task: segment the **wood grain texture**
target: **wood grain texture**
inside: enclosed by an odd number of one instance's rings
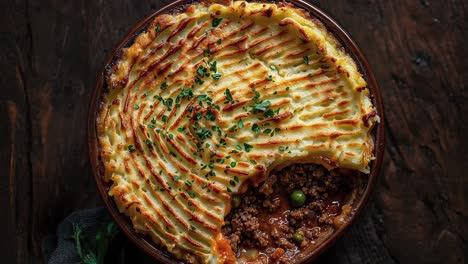
[[[399,263],[468,263],[468,153],[467,149],[468,111],[468,4],[465,0],[438,1],[424,0],[402,1],[373,0],[335,1],[319,0],[310,2],[326,11],[344,27],[363,50],[374,70],[381,89],[386,111],[387,148],[384,166],[371,203],[367,209],[366,219],[371,219],[379,237],[393,259]],[[170,2],[154,0],[140,1],[107,0],[99,1],[5,0],[0,3],[2,14],[0,18],[0,66],[2,71],[0,101],[0,200],[2,208],[0,223],[5,238],[0,243],[0,258],[8,263],[21,263],[42,262],[40,250],[41,239],[46,235],[54,232],[57,223],[72,211],[82,208],[94,207],[101,204],[90,173],[86,143],[86,117],[90,98],[98,72],[117,43],[136,23],[154,10]],[[347,254],[341,241],[319,258],[318,263],[333,263]],[[150,262],[136,249],[131,251],[132,259]]]

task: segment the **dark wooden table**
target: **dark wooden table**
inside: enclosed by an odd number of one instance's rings
[[[374,70],[383,95],[387,120],[386,124],[387,148],[383,169],[366,217],[371,217],[378,235],[393,259],[400,263],[468,263],[468,117],[468,2],[463,0],[442,1],[424,0],[401,1],[381,0],[332,0],[310,1],[329,13],[349,32],[365,53]],[[0,62],[2,75],[0,79],[0,195],[1,211],[0,224],[3,237],[0,241],[0,263],[21,263],[42,262],[40,243],[44,236],[54,232],[57,224],[72,211],[101,205],[90,170],[87,153],[86,120],[89,101],[98,72],[117,43],[139,20],[170,1],[147,0],[141,1],[107,0],[101,1],[2,0],[0,4],[1,38]],[[326,253],[321,262],[332,262],[334,254],[346,254],[335,247]],[[143,254],[135,249],[134,255]]]

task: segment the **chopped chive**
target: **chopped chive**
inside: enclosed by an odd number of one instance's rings
[[[176,175],[175,175],[173,180],[176,181],[178,181],[181,177],[182,176]]]
[[[141,107],[137,104],[135,104],[134,107],[134,109],[139,109]]]
[[[155,27],[155,31],[158,32],[161,30],[160,26],[158,23]]]
[[[268,81],[272,81],[272,75],[270,75],[264,80]]]
[[[304,55],[306,56],[303,56],[303,58],[304,62],[308,65],[309,64],[309,60],[308,56]]]
[[[186,180],[185,183],[187,186],[192,186],[192,182],[191,182],[188,180]]]

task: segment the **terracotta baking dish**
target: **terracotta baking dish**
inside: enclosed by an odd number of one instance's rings
[[[95,121],[96,113],[102,94],[107,89],[104,74],[106,67],[112,63],[116,58],[116,54],[124,47],[129,46],[137,35],[157,16],[164,13],[170,13],[182,8],[186,5],[195,2],[192,0],[178,0],[160,9],[138,23],[130,32],[119,44],[115,49],[98,76],[96,87],[93,93],[88,116],[88,134],[89,156],[98,190],[108,209],[113,218],[125,235],[147,254],[155,258],[160,263],[182,263],[171,258],[170,254],[158,248],[149,237],[143,236],[135,232],[129,219],[123,214],[119,212],[112,198],[107,195],[110,185],[103,181],[103,168],[101,164],[98,148],[98,144]],[[368,200],[374,185],[381,166],[384,150],[384,115],[380,92],[372,71],[367,61],[362,52],[346,32],[331,18],[321,10],[314,6],[301,0],[286,0],[291,3],[310,12],[312,16],[318,19],[332,32],[355,61],[368,84],[368,87],[371,93],[371,97],[380,117],[380,123],[376,124],[373,132],[375,140],[375,154],[376,158],[371,164],[371,172],[368,178],[367,184],[359,202],[355,206],[355,213],[347,224],[337,230],[324,242],[314,248],[309,254],[303,262],[305,263],[310,262],[332,245],[344,232],[359,214],[364,207]]]

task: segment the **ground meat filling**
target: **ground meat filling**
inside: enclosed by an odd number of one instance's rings
[[[322,166],[313,164],[296,164],[273,173],[258,188],[253,188],[246,193],[233,198],[233,209],[226,219],[226,223],[222,231],[229,241],[233,250],[239,258],[246,251],[250,249],[257,249],[259,259],[266,258],[274,261],[286,262],[298,254],[301,250],[315,241],[321,236],[328,235],[343,222],[343,211],[349,211],[344,204],[348,202],[351,193],[356,187],[357,173],[352,171],[336,170],[329,171]],[[306,199],[299,205],[294,203],[292,195],[295,191],[304,193]]]

